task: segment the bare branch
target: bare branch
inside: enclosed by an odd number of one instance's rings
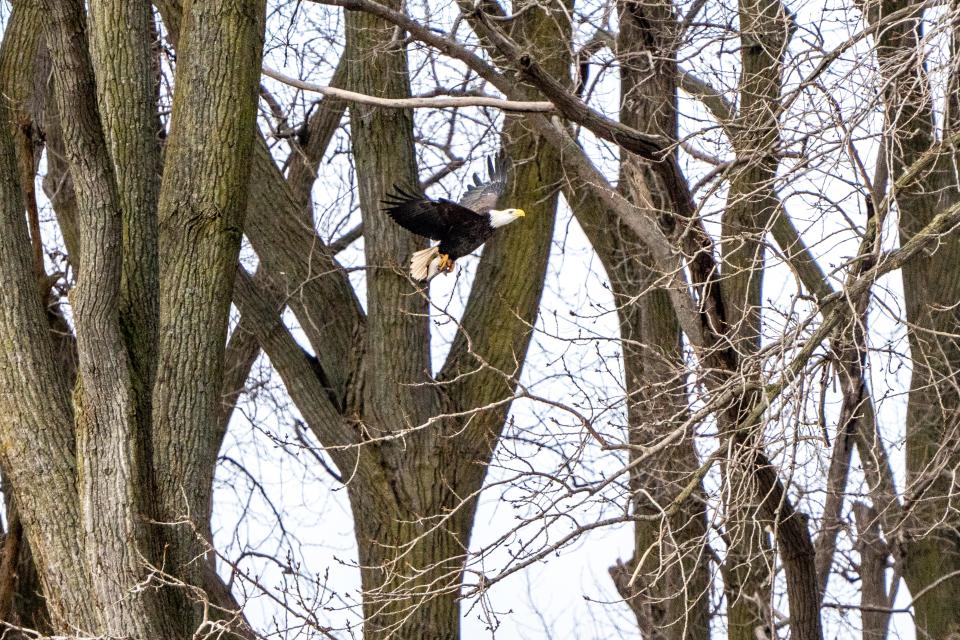
[[[405,109],[414,108],[443,108],[488,107],[501,109],[506,111],[548,113],[556,110],[552,102],[521,101],[507,100],[486,96],[450,96],[395,98],[385,98],[362,94],[335,87],[319,85],[296,79],[265,67],[262,72],[267,76],[293,87],[356,103],[387,108]]]

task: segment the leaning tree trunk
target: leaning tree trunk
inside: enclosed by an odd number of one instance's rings
[[[785,9],[778,0],[741,0],[739,7],[742,70],[738,89],[739,97],[738,111],[725,128],[738,157],[745,159],[732,172],[727,203],[721,219],[721,273],[727,337],[737,360],[738,375],[759,385],[760,368],[755,361],[761,346],[761,312],[766,228],[776,214],[775,184],[779,130],[777,115],[779,107],[781,59],[789,39]],[[749,463],[743,463],[764,446],[762,419],[750,424],[738,424],[740,417],[752,412],[760,396],[749,392],[736,411],[718,416],[719,428],[739,443],[731,449],[733,456],[723,464],[727,549],[724,571],[724,588],[727,600],[729,636],[735,640],[751,640],[759,633],[772,634],[774,625],[772,617],[773,559],[768,530],[772,530],[772,521],[763,516],[758,504],[764,499],[757,491]]]
[[[913,366],[906,421],[907,494],[904,503],[911,505],[900,544],[904,555],[904,577],[915,599],[914,606],[918,637],[943,638],[960,631],[960,517],[951,497],[958,490],[954,476],[960,462],[960,397],[955,380],[960,366],[960,341],[955,337],[960,329],[955,308],[960,292],[960,238],[954,233],[940,240],[934,252],[915,257],[902,268],[906,318]],[[888,162],[899,214],[900,244],[907,242],[936,215],[960,203],[960,191],[957,186],[954,144],[941,147],[937,139],[929,79],[923,66],[924,46],[920,40],[920,7],[911,1],[891,1],[868,5],[867,18],[876,24],[890,13],[916,6],[918,10],[879,32],[876,52],[885,89],[886,123],[891,139]],[[954,99],[948,98],[953,104],[944,123],[944,137],[955,137],[960,129]],[[954,45],[952,63],[956,69],[958,51]],[[953,77],[949,88],[955,93],[958,79]]]
[[[638,518],[634,526],[635,546],[633,559],[613,565],[609,571],[620,594],[632,609],[643,637],[652,640],[704,639],[709,637],[709,576],[704,544],[706,528],[699,481],[691,492],[685,488],[699,465],[693,447],[692,432],[683,435],[676,444],[634,467],[630,476],[631,495]],[[680,330],[666,291],[656,286],[659,276],[646,249],[635,234],[602,206],[585,197],[574,199],[574,211],[605,267],[617,305],[620,322],[630,442],[635,445],[650,446],[682,424],[687,412]],[[675,54],[679,29],[672,5],[664,2],[620,2],[618,7],[620,28],[616,44],[621,76],[621,122],[672,141],[677,137],[677,68]],[[674,206],[652,166],[642,170],[651,201],[635,203],[656,218]],[[632,199],[625,170],[620,179],[622,195]],[[631,450],[631,460],[636,461],[636,450]]]

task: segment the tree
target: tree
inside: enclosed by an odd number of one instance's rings
[[[357,607],[365,638],[459,638],[463,599],[485,598],[511,576],[605,527],[631,526],[634,554],[610,566],[611,586],[631,611],[642,638],[823,638],[837,624],[862,624],[864,637],[886,638],[903,579],[919,638],[959,633],[960,555],[955,548],[957,264],[960,189],[956,168],[958,6],[868,2],[839,11],[838,26],[781,0],[675,3],[670,1],[457,3],[444,7],[375,0],[317,0],[292,9],[281,3],[162,0],[151,5],[131,0],[17,0],[7,16],[0,56],[4,127],[0,127],[0,462],[8,515],[0,577],[0,620],[45,632],[143,638],[262,633],[234,581],[248,581],[320,636],[354,633],[324,625],[322,606],[287,604],[314,585],[290,562],[275,558],[294,583],[286,592],[258,584],[214,544],[214,476],[235,408],[261,350],[284,385],[278,404],[294,406],[306,427],[297,444],[346,489],[353,519],[362,596]],[[462,181],[463,158],[494,149],[511,169],[502,205],[526,209],[526,221],[486,244],[458,312],[405,274],[406,258],[423,244],[380,213],[381,200],[394,185],[444,190]],[[566,204],[607,275],[619,335],[595,335],[577,310],[573,343],[617,344],[597,369],[573,370],[552,356],[547,370],[575,391],[525,383],[537,334],[548,334],[540,304],[551,267],[555,222]],[[887,446],[899,444],[879,373],[886,361],[909,365],[903,470]],[[516,523],[478,544],[476,516],[481,497],[500,483],[515,491]],[[314,199],[314,184],[338,154],[349,171],[346,205]],[[336,68],[326,86],[271,70],[278,49],[306,68],[319,61]],[[514,444],[556,457],[531,456],[504,480],[495,471]],[[510,418],[531,405],[547,413],[528,441]],[[323,232],[337,208],[360,224],[336,239]],[[39,173],[56,221],[44,221],[35,182]],[[593,397],[583,388],[605,385],[609,370],[622,386]],[[340,254],[363,238],[357,271]],[[450,323],[449,344],[438,344],[437,320]],[[242,235],[256,256],[256,271],[241,254]],[[325,28],[302,16],[339,16]],[[66,270],[49,273],[59,251]],[[830,576],[854,576],[851,588]]]
[[[4,37],[5,86],[14,99],[7,121],[29,123],[19,112],[41,34],[49,51],[63,146],[73,185],[77,284],[70,296],[77,357],[75,371],[58,366],[44,305],[49,284],[39,277],[43,264],[32,259],[10,129],[3,128],[3,268],[9,296],[5,297],[3,387],[5,409],[3,466],[43,587],[52,627],[139,637],[173,637],[197,626],[199,613],[185,597],[166,599],[159,590],[134,588],[148,578],[149,563],[162,568],[161,553],[168,553],[176,578],[199,587],[206,564],[188,561],[204,553],[191,526],[153,527],[147,521],[175,523],[185,515],[209,513],[210,467],[196,464],[208,452],[194,444],[219,411],[219,367],[223,357],[227,317],[247,191],[263,25],[263,6],[228,3],[191,3],[181,45],[187,53],[177,69],[181,82],[164,154],[164,178],[157,186],[158,137],[149,8],[132,3],[94,3],[88,20],[82,2],[18,3],[8,25],[31,45],[20,47],[13,37]],[[194,342],[179,338],[196,332],[195,322],[205,327]],[[196,518],[201,534],[209,525]],[[29,140],[16,146],[29,153]]]

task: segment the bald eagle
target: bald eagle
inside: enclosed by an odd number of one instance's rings
[[[415,234],[438,241],[438,245],[416,252],[410,257],[410,276],[418,281],[428,280],[438,273],[452,271],[456,260],[471,253],[487,241],[496,229],[526,215],[522,209],[509,208],[500,210],[494,208],[505,190],[506,178],[503,162],[498,160],[496,168],[488,158],[489,181],[484,182],[474,173],[474,184],[467,189],[459,204],[445,199],[431,199],[418,190],[408,191],[396,186],[383,202],[387,214],[399,225]]]

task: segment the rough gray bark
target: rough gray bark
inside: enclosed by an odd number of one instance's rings
[[[513,383],[494,373],[479,377],[480,383],[457,384],[448,395],[430,385],[411,391],[397,382],[412,379],[429,383],[426,317],[412,317],[395,305],[399,299],[416,311],[426,308],[422,299],[397,295],[411,291],[401,269],[410,245],[405,232],[385,226],[367,246],[374,285],[369,293],[370,319],[363,315],[344,274],[302,215],[310,167],[318,158],[315,142],[329,137],[321,123],[336,121],[328,111],[317,111],[317,128],[310,124],[301,168],[293,158],[288,185],[277,170],[264,144],[258,144],[253,169],[251,203],[246,229],[266,271],[274,273],[318,357],[311,361],[284,330],[277,317],[278,308],[263,305],[255,281],[240,280],[237,302],[310,426],[340,468],[352,473],[349,487],[357,518],[370,637],[378,637],[395,625],[400,636],[454,637],[460,624],[456,595],[459,588],[463,539],[468,538],[473,505],[460,505],[461,496],[474,494],[484,479],[482,461],[488,458],[505,413],[473,415],[462,439],[444,438],[427,421],[461,406],[461,413],[508,396]],[[520,228],[487,246],[470,303],[469,322],[439,377],[469,365],[478,356],[516,372],[529,339],[529,323],[534,319],[547,257],[555,202],[541,186],[550,184],[558,166],[551,157],[522,165],[517,173],[514,206],[523,206],[537,222],[525,232]],[[380,225],[379,200],[393,181],[417,180],[411,154],[408,114],[359,107],[365,119],[356,122],[353,134],[368,143],[358,145],[362,206],[366,220]],[[406,76],[379,69],[365,56],[352,74],[369,93],[405,93]],[[457,514],[445,527],[453,531],[429,531],[407,555],[397,558],[395,549],[423,534],[422,525],[409,525],[425,514],[442,514],[452,510]],[[358,16],[363,47],[390,42],[392,31]],[[406,456],[393,440],[359,446],[370,435],[402,434],[418,417],[427,428],[403,435],[408,444]],[[525,160],[531,156],[535,138],[517,133],[523,141],[510,151]],[[162,2],[165,21],[178,33],[178,5]],[[426,575],[411,580],[398,562],[431,569]],[[402,52],[393,51],[385,59],[405,69]],[[381,135],[364,138],[364,124]],[[396,614],[417,607],[405,621]],[[394,372],[394,378],[380,373],[381,365]],[[519,269],[534,275],[518,280]],[[430,589],[423,589],[435,577],[440,579]],[[491,330],[495,318],[504,325]]]
[[[138,636],[164,637],[164,623],[153,591],[139,591],[134,588],[146,578],[147,570],[139,556],[129,550],[130,541],[144,541],[145,526],[140,516],[141,473],[138,447],[144,438],[137,424],[137,401],[133,384],[131,363],[120,322],[120,286],[123,255],[120,202],[96,102],[92,66],[87,49],[84,8],[81,2],[43,3],[51,18],[44,33],[50,50],[59,111],[71,117],[61,117],[64,143],[78,204],[79,252],[83,257],[72,297],[79,355],[79,384],[75,396],[79,466],[80,506],[86,539],[99,543],[86,545],[85,551],[104,630],[111,634],[131,633]]]
[[[405,275],[406,257],[420,245],[381,214],[378,202],[393,184],[416,184],[410,113],[355,105],[351,107],[351,129],[360,185],[368,268],[368,310],[364,355],[346,409],[365,435],[387,438],[375,448],[375,469],[349,484],[358,536],[367,636],[456,638],[459,633],[459,607],[457,601],[465,549],[473,521],[474,496],[482,485],[485,469],[510,403],[494,413],[475,409],[510,397],[529,341],[529,324],[535,318],[549,246],[556,195],[549,190],[559,168],[555,155],[543,154],[530,161],[538,140],[518,124],[509,126],[504,141],[506,152],[518,162],[508,189],[511,206],[525,208],[531,224],[512,229],[486,246],[461,330],[437,379],[456,381],[447,387],[434,385],[430,374],[427,305]],[[348,13],[347,56],[360,56],[350,65],[350,89],[388,98],[408,96],[405,53],[392,48],[393,26],[364,13]],[[540,43],[557,36],[554,24],[534,10],[516,27],[530,43]],[[475,368],[477,361],[491,363],[490,369],[456,377]],[[382,50],[375,65],[363,51]],[[454,412],[467,416],[465,426],[456,418],[443,416]]]
[[[859,535],[858,548],[860,555],[861,596],[863,636],[864,640],[880,640],[887,637],[890,614],[888,609],[891,604],[887,587],[887,573],[889,552],[886,544],[880,536],[880,521],[877,510],[863,503],[854,503],[854,515]]]
[[[167,523],[165,536],[171,543],[168,559],[175,571],[191,584],[202,585],[202,567],[195,562],[207,552],[201,539],[209,539],[212,475],[210,447],[218,445],[208,436],[219,422],[222,384],[222,368],[231,295],[246,206],[253,149],[264,23],[264,3],[206,2],[186,4],[179,40],[175,95],[159,202],[160,294],[158,368],[153,393],[152,459],[160,501],[160,521]]]
[[[120,322],[129,348],[136,417],[137,465],[142,478],[149,483],[147,436],[151,420],[151,394],[155,375],[159,308],[157,209],[161,168],[159,139],[161,126],[156,107],[157,100],[153,16],[149,4],[136,0],[97,0],[89,4],[90,49],[97,86],[97,101],[118,190],[118,203],[122,219],[120,305]]]
[[[62,145],[63,168],[53,167],[53,175],[69,167],[69,199],[58,212],[77,270],[77,283],[71,295],[78,359],[77,370],[59,365],[46,331],[67,328],[44,316],[35,276],[31,274],[33,301],[16,283],[5,289],[3,306],[10,311],[3,328],[6,362],[3,384],[4,412],[3,471],[13,490],[39,573],[54,629],[137,637],[164,637],[175,632],[174,619],[188,623],[190,619],[151,588],[145,589],[153,543],[145,520],[142,489],[151,485],[144,443],[149,440],[152,355],[157,350],[157,286],[155,218],[158,150],[153,74],[136,75],[151,66],[149,10],[139,3],[94,3],[100,101],[95,90],[93,65],[88,53],[86,16],[83,2],[19,2],[4,37],[3,78],[13,97],[24,94],[24,75],[31,78],[40,33],[49,46],[59,125],[51,138]],[[215,70],[219,59],[225,82],[206,91],[197,87],[203,78],[185,76],[177,88],[183,103],[173,121],[185,128],[192,118],[216,122],[224,129],[253,130],[263,7],[253,3],[241,10],[206,3],[190,6],[193,30],[207,59],[198,54],[192,64]],[[250,156],[236,152],[250,133],[231,140],[209,142],[197,136],[184,164],[208,154],[217,170],[206,184],[189,185],[207,214],[220,208],[242,210]],[[4,197],[5,242],[12,243],[0,261],[5,278],[17,283],[24,265],[24,206],[11,151],[5,153],[0,182]],[[240,65],[226,55],[240,41],[251,59]],[[220,310],[225,333],[226,305],[209,305],[201,298],[190,302],[201,310]],[[246,102],[237,100],[231,72],[248,85]],[[178,146],[171,145],[167,169],[177,164]],[[143,82],[121,86],[117,79],[132,74]],[[29,394],[35,384],[44,390],[46,402]],[[10,151],[10,130],[4,125],[2,141]],[[104,128],[101,109],[115,117]],[[68,389],[76,375],[77,387],[71,398]],[[189,54],[180,65],[185,71],[191,67]],[[179,388],[177,394],[194,394],[195,389]],[[4,123],[12,120],[4,103]],[[35,323],[37,311],[47,328]],[[203,114],[196,105],[215,108]],[[231,101],[215,100],[218,91]],[[110,151],[105,128],[115,146]],[[231,276],[235,250],[227,268]]]
[[[0,314],[0,335],[5,346],[0,364],[0,393],[3,399],[2,438],[7,445],[0,451],[5,475],[18,494],[24,526],[38,562],[42,582],[51,602],[51,616],[58,627],[70,619],[91,629],[98,623],[95,611],[84,594],[89,593],[90,585],[79,542],[80,516],[74,488],[76,465],[72,428],[73,413],[65,380],[49,366],[54,353],[28,250],[30,244],[24,217],[24,208],[10,128],[4,125],[0,130],[1,157],[0,172],[0,260],[5,278],[3,310]],[[33,60],[29,50],[14,49],[15,38],[5,38],[0,53],[7,83],[11,66],[9,56],[25,56],[27,64]],[[40,23],[36,7],[17,7],[32,14],[20,25],[37,27]],[[3,123],[11,123],[10,106],[3,102]],[[30,451],[48,451],[54,454],[50,459],[26,454]]]
[[[88,32],[80,1],[16,2],[0,56],[7,108],[0,172],[0,264],[5,284],[0,315],[0,463],[22,509],[23,529],[49,600],[54,628],[161,637],[176,617],[184,634],[197,625],[182,600],[133,590],[146,569],[132,549],[157,562],[154,536],[170,543],[167,569],[221,605],[236,607],[204,556],[213,468],[229,412],[222,409],[223,393],[234,394],[260,347],[267,351],[304,418],[341,470],[352,470],[349,492],[358,526],[368,637],[457,637],[460,582],[476,494],[502,429],[536,316],[558,188],[564,184],[609,273],[620,308],[633,444],[646,444],[685,416],[685,399],[661,392],[679,384],[681,330],[703,365],[705,387],[717,400],[723,438],[735,454],[726,464],[728,483],[754,494],[723,526],[745,545],[724,575],[729,594],[767,597],[766,573],[738,575],[745,562],[765,555],[763,525],[771,526],[786,572],[792,630],[797,638],[819,638],[818,586],[827,580],[842,503],[843,472],[854,443],[859,447],[877,516],[862,528],[863,553],[874,553],[862,569],[874,602],[885,552],[879,536],[900,536],[892,552],[915,592],[919,628],[935,638],[956,629],[955,516],[950,507],[953,430],[955,339],[957,239],[948,237],[934,252],[923,234],[949,229],[959,196],[932,122],[914,15],[879,33],[878,55],[887,78],[892,167],[905,250],[886,264],[861,263],[847,283],[859,316],[872,278],[904,264],[915,371],[908,422],[911,489],[902,512],[866,401],[861,340],[837,341],[845,401],[817,567],[806,522],[755,436],[767,399],[738,391],[762,380],[747,368],[758,355],[763,236],[769,229],[823,308],[822,341],[849,316],[795,238],[773,190],[778,140],[779,66],[787,25],[778,2],[740,3],[744,69],[737,108],[720,121],[736,152],[718,257],[700,227],[675,153],[664,153],[676,136],[675,17],[666,3],[621,2],[617,52],[625,61],[625,105],[617,122],[588,107],[570,87],[566,6],[522,5],[508,20],[495,2],[462,6],[495,64],[464,57],[512,100],[550,98],[569,123],[534,114],[508,119],[502,144],[516,165],[508,203],[528,210],[528,219],[486,247],[464,321],[445,365],[432,375],[426,298],[403,275],[406,257],[419,244],[379,215],[379,200],[393,183],[417,183],[410,112],[354,106],[351,121],[366,238],[369,316],[365,316],[342,268],[314,230],[308,193],[319,160],[345,108],[339,100],[324,100],[308,123],[285,178],[253,125],[262,6],[249,3],[157,2],[177,43],[177,89],[157,231],[158,156],[147,7],[127,0],[93,0]],[[618,581],[647,637],[704,637],[707,582],[699,488],[681,483],[701,471],[686,439],[632,478],[631,488],[672,506],[665,525],[694,551],[658,577],[654,566],[681,553],[658,544],[633,585]],[[56,103],[46,138],[54,204],[79,281],[72,295],[78,336],[56,337],[71,325],[48,307],[31,185],[39,137],[26,131],[21,100],[40,32],[51,47]],[[348,52],[333,81],[373,96],[408,96],[406,56],[393,26],[396,3],[335,2],[366,10],[348,15]],[[570,135],[570,121],[618,144],[625,159],[618,189],[605,182]],[[261,260],[262,274],[231,286],[244,211],[247,233]],[[732,637],[745,637],[767,621],[744,600],[729,597]],[[294,311],[316,357],[297,344],[279,318],[285,303]],[[645,519],[636,524],[637,558],[660,542],[658,529]],[[241,324],[226,351],[226,314],[231,298],[242,311]],[[413,25],[409,33],[452,53],[457,47]],[[869,8],[882,17],[912,6],[895,2]],[[956,100],[948,101],[945,136],[956,128]],[[144,506],[144,487],[160,496],[156,514]],[[168,522],[151,532],[142,527],[144,513]],[[707,103],[718,103],[708,88],[686,79]],[[653,505],[638,502],[636,512],[651,516]],[[120,88],[122,76],[141,80]]]
[[[789,24],[785,9],[778,1],[744,1],[739,4],[741,55],[743,67],[738,88],[739,107],[730,125],[731,144],[742,161],[733,171],[726,208],[723,213],[720,252],[726,333],[738,361],[738,374],[757,384],[759,372],[752,364],[761,346],[760,316],[764,267],[764,236],[767,226],[777,213],[778,202],[774,184],[778,159],[775,151],[780,137],[777,117],[780,95],[780,61],[789,40]],[[773,565],[768,537],[764,529],[771,526],[757,509],[759,494],[751,479],[752,469],[741,464],[751,455],[742,448],[762,448],[762,421],[739,425],[740,418],[752,412],[758,397],[748,393],[738,410],[719,426],[732,434],[738,430],[743,438],[724,467],[728,516],[726,531],[730,543],[725,576],[730,638],[751,640],[760,628],[764,634],[771,634],[774,622],[770,613]]]

